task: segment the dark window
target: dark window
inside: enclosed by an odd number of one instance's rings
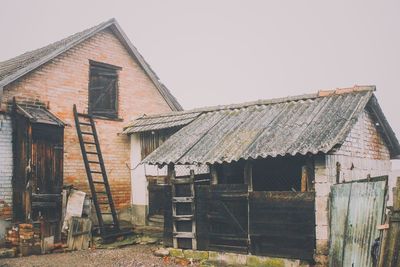
[[[118,80],[118,71],[120,68],[104,64],[91,62],[90,69],[89,96],[89,113],[93,115],[101,116],[111,118],[118,118],[118,94],[117,90]]]

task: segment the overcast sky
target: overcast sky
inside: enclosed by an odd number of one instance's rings
[[[0,62],[29,50],[35,49],[111,18],[116,18],[128,36],[163,81],[186,109],[203,106],[233,103],[314,92],[324,89],[372,84],[377,86],[376,94],[384,112],[396,133],[400,137],[400,17],[400,1],[319,1],[298,0],[288,1],[221,1],[215,0],[187,1],[148,0],[144,1],[39,1],[1,0],[0,19]]]

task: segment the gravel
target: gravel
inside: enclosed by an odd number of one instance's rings
[[[185,266],[187,265],[168,257],[161,258],[161,257],[154,256],[153,252],[159,248],[154,245],[134,245],[132,246],[115,249],[91,249],[83,251],[79,251],[41,255],[36,255],[24,257],[5,259],[0,259],[0,267],[19,266],[23,267],[28,266],[36,266],[41,267],[54,266],[58,267],[83,266],[99,266],[103,267],[112,266],[137,267],[152,266]]]

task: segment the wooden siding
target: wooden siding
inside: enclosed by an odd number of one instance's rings
[[[314,204],[315,196],[315,192],[251,192],[249,201],[250,205],[250,232],[251,254],[260,255],[289,258],[312,260],[315,247],[315,209]]]

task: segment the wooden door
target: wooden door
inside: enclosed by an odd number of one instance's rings
[[[50,125],[38,124],[32,126],[32,150],[31,154],[32,164],[32,170],[30,186],[31,188],[31,216],[33,221],[37,221],[41,216],[46,222],[46,231],[45,235],[49,236],[51,235],[58,236],[61,216],[61,195],[63,180],[63,128]]]

